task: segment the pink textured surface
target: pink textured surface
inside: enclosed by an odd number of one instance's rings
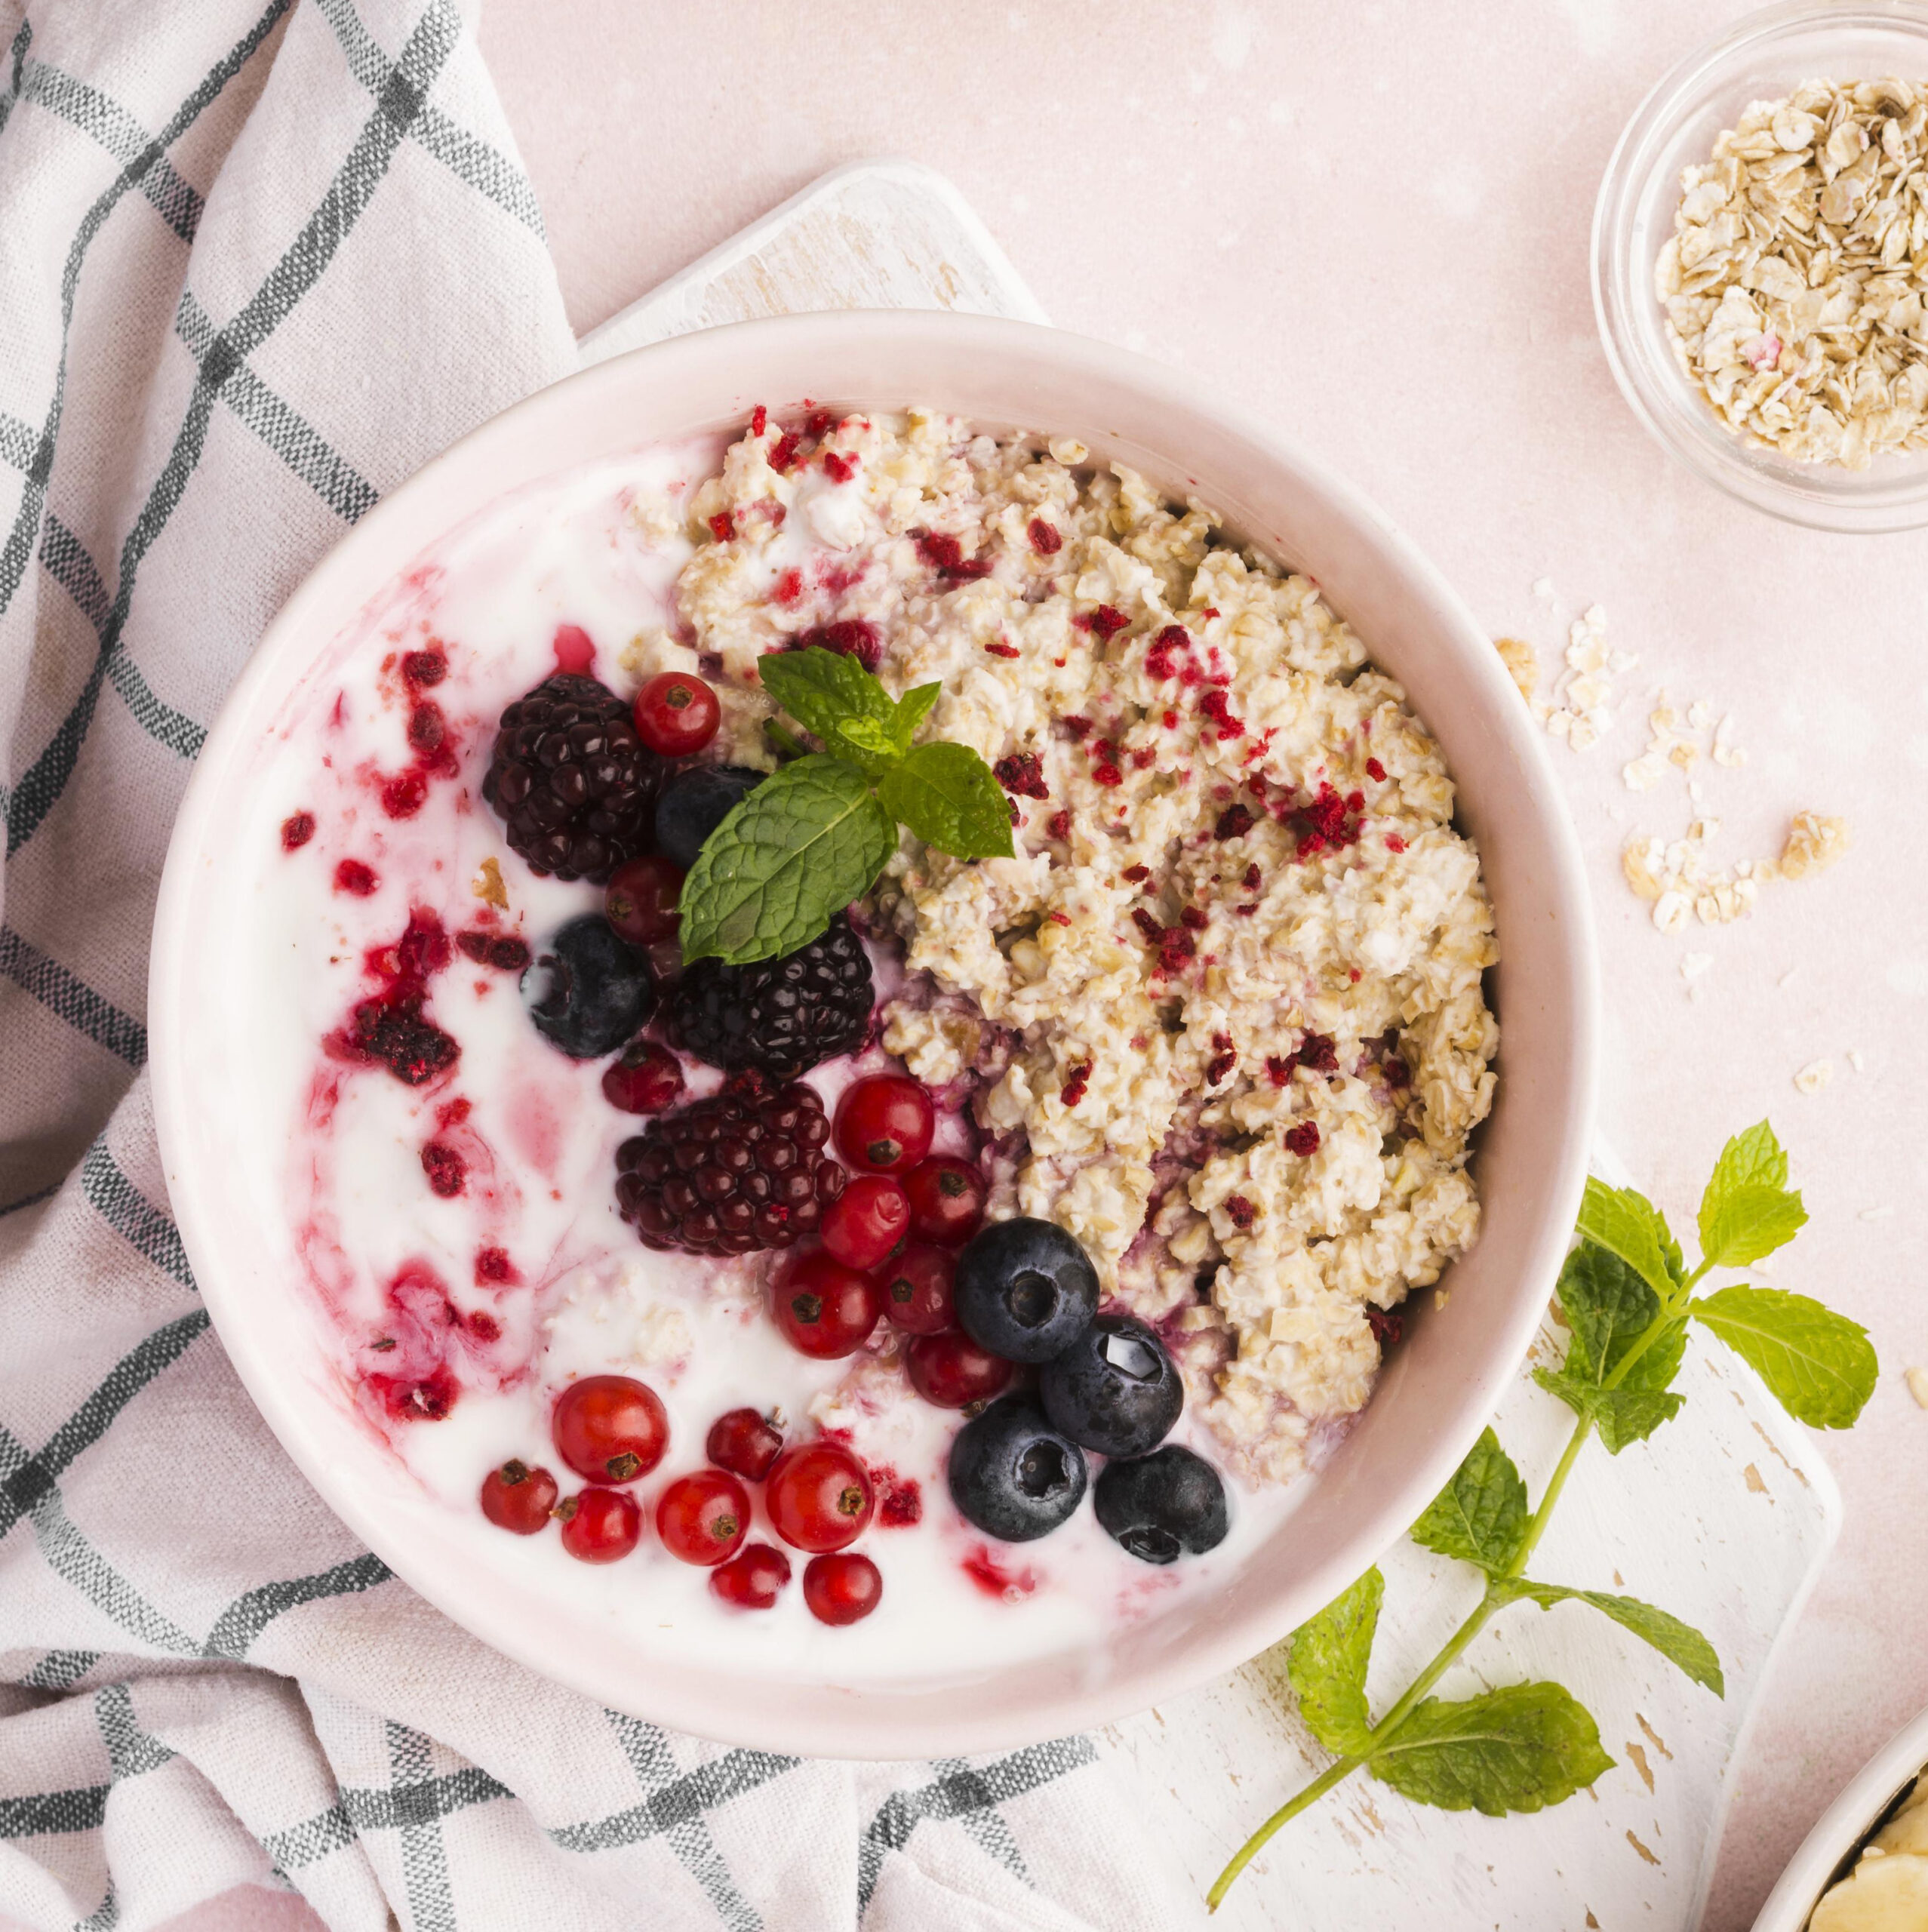
[[[1591,201],[1618,129],[1654,78],[1741,7],[1656,0],[1568,0],[1540,8],[1167,6],[1148,0],[1060,0],[1050,8],[825,0],[805,17],[776,0],[638,9],[626,0],[488,0],[481,37],[543,205],[577,325],[598,321],[833,165],[890,152],[930,162],[959,183],[1057,322],[1158,355],[1248,398],[1363,487],[1428,551],[1495,630],[1527,635],[1554,663],[1569,618],[1596,600],[1640,668],[1623,681],[1619,728],[1585,757],[1554,748],[1597,886],[1609,1027],[1604,1129],[1681,1226],[1720,1140],[1767,1112],[1788,1141],[1815,1223],[1773,1278],[1820,1292],[1872,1327],[1886,1373],[1862,1426],[1828,1445],[1848,1503],[1847,1532],[1776,1683],[1740,1782],[1708,1932],[1745,1927],[1791,1847],[1847,1775],[1928,1694],[1922,1607],[1928,1563],[1928,1418],[1909,1401],[1899,1371],[1928,1357],[1917,1198],[1928,1165],[1905,1120],[1927,1072],[1928,897],[1921,848],[1888,823],[1883,802],[1918,794],[1928,767],[1927,537],[1831,538],[1776,527],[1672,469],[1621,404],[1596,343],[1586,277]],[[1809,805],[1849,817],[1858,847],[1831,874],[1768,890],[1751,921],[1663,938],[1619,880],[1618,851],[1636,827],[1679,837],[1690,812],[1678,783],[1635,797],[1619,768],[1644,746],[1646,697],[1656,683],[1733,710],[1748,768],[1708,774],[1705,797],[1729,859],[1776,851],[1789,812]],[[1678,966],[1689,949],[1714,956],[1700,998],[1687,998]],[[1797,1094],[1793,1072],[1825,1056],[1837,1072],[1820,1095]],[[1542,576],[1557,586],[1557,613],[1531,593]]]

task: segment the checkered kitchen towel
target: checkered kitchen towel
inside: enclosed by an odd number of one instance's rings
[[[228,1369],[166,1210],[142,1064],[147,934],[171,818],[208,721],[268,619],[315,559],[390,486],[473,423],[573,367],[574,352],[536,206],[463,17],[440,0],[0,0],[0,792],[8,834],[0,932],[0,1918],[37,1927],[147,1927],[239,1882],[295,1886],[331,1928],[915,1928],[1174,1927],[1198,1908],[1132,1838],[1133,1795],[1078,1738],[967,1763],[854,1767],[712,1746],[593,1707],[486,1651],[415,1598],[335,1521],[281,1455]]]

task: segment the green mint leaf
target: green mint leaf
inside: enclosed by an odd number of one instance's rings
[[[1570,1377],[1565,1370],[1555,1371],[1538,1367],[1533,1377],[1543,1388],[1563,1401],[1579,1416],[1592,1420],[1601,1441],[1610,1454],[1616,1455],[1633,1442],[1644,1440],[1683,1407],[1685,1398],[1678,1393],[1625,1386],[1607,1390]],[[1670,1346],[1664,1342],[1642,1358],[1640,1368]],[[1677,1367],[1678,1347],[1674,1347],[1674,1367]]]
[[[1585,1240],[1565,1258],[1555,1291],[1572,1334],[1565,1367],[1577,1379],[1602,1383],[1632,1343],[1660,1315],[1660,1297],[1637,1271],[1616,1253]]]
[[[1011,856],[1010,819],[1006,796],[990,769],[976,752],[961,744],[935,741],[915,747],[881,779],[877,795],[884,808],[928,845],[961,859]]]
[[[875,759],[883,771],[888,769],[901,758],[904,747],[899,745],[894,719],[887,724],[869,716],[844,720],[826,741],[839,748],[849,746]]]
[[[899,709],[878,679],[851,657],[814,645],[799,651],[768,651],[757,661],[764,690],[781,707],[823,741],[828,751],[856,764],[875,779],[896,764],[909,743],[899,733]]]
[[[1637,1598],[1520,1580],[1505,1586],[1509,1598],[1535,1602],[1543,1610],[1550,1610],[1557,1603],[1570,1601],[1586,1603],[1616,1622],[1667,1658],[1692,1680],[1724,1698],[1724,1681],[1717,1655],[1711,1643],[1699,1631],[1666,1612]]]
[[[912,688],[897,703],[898,727],[901,743],[907,748],[942,692],[942,685],[934,682]]]
[[[1577,1228],[1582,1237],[1618,1256],[1660,1296],[1666,1296],[1685,1276],[1680,1251],[1657,1208],[1633,1189],[1610,1189],[1592,1177],[1588,1177]]]
[[[1797,1419],[1814,1427],[1847,1427],[1853,1423],[1873,1392],[1879,1371],[1876,1353],[1864,1327],[1807,1296],[1739,1283],[1693,1301],[1688,1310],[1753,1368],[1785,1409]]]
[[[1507,1687],[1459,1703],[1423,1700],[1367,1762],[1370,1773],[1413,1801],[1455,1811],[1472,1809],[1495,1817],[1557,1804],[1591,1784],[1615,1763],[1602,1749],[1594,1720],[1563,1686],[1542,1682]]]
[[[684,881],[681,895],[682,951],[686,961],[712,956],[743,964],[792,952],[823,931],[832,915],[869,890],[896,845],[895,823],[874,798],[865,775],[835,757],[813,753],[780,768],[739,803],[710,835]]]
[[[1744,1267],[1778,1249],[1793,1238],[1808,1218],[1799,1192],[1787,1188],[1788,1158],[1765,1119],[1729,1141],[1718,1159],[1699,1206],[1699,1223],[1702,1257],[1713,1266]]]
[[[1530,1519],[1526,1489],[1516,1468],[1490,1426],[1409,1534],[1416,1543],[1440,1554],[1476,1564],[1491,1576],[1502,1573],[1517,1552]]]
[[[1302,1718],[1321,1743],[1339,1756],[1363,1756],[1367,1747],[1371,1724],[1364,1687],[1385,1586],[1381,1572],[1375,1566],[1292,1635],[1287,1672]]]

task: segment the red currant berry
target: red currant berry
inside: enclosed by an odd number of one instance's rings
[[[837,1260],[853,1268],[870,1270],[886,1260],[903,1242],[911,1220],[911,1211],[903,1189],[894,1179],[884,1175],[858,1175],[847,1183],[841,1195],[823,1213],[819,1229],[824,1248]]]
[[[705,1450],[710,1462],[751,1481],[761,1481],[782,1449],[783,1437],[772,1423],[754,1408],[746,1407],[725,1413],[711,1426]]]
[[[934,1111],[930,1096],[920,1084],[906,1075],[881,1075],[860,1079],[846,1089],[836,1109],[834,1136],[838,1149],[852,1166],[873,1171],[902,1173],[918,1164],[928,1152],[934,1131]]]
[[[771,1469],[764,1496],[772,1527],[785,1542],[808,1552],[821,1552],[840,1549],[855,1540],[869,1524],[874,1508],[873,1488],[864,1466],[849,1449],[835,1441],[819,1440],[786,1451]]]
[[[789,1559],[776,1547],[761,1543],[747,1545],[738,1554],[711,1571],[709,1583],[712,1591],[724,1601],[744,1609],[767,1609],[773,1607],[792,1574]]]
[[[877,1271],[884,1312],[894,1326],[915,1335],[936,1335],[954,1325],[953,1282],[958,1257],[946,1249],[913,1244],[894,1258],[887,1268]]]
[[[840,1626],[857,1623],[869,1616],[877,1607],[883,1594],[881,1576],[876,1565],[868,1557],[856,1552],[815,1555],[806,1567],[802,1583],[805,1601],[813,1615],[827,1625]]]
[[[536,1534],[544,1527],[556,1503],[559,1488],[553,1475],[545,1468],[530,1469],[518,1460],[512,1459],[489,1473],[481,1484],[480,1500],[483,1514],[494,1525],[519,1535]]]
[[[660,673],[645,681],[635,700],[634,715],[637,734],[649,749],[666,758],[680,758],[700,751],[714,737],[720,721],[720,704],[714,689],[703,679],[684,672]]]
[[[626,1492],[592,1486],[563,1501],[555,1512],[561,1521],[561,1541],[567,1552],[581,1561],[598,1564],[616,1561],[635,1549],[641,1533],[641,1514],[634,1498]]]
[[[904,1176],[903,1186],[911,1214],[911,1234],[917,1240],[959,1246],[976,1232],[982,1218],[986,1194],[984,1178],[976,1164],[958,1157],[939,1155],[925,1159]]]
[[[749,1527],[749,1495],[734,1475],[711,1468],[672,1480],[663,1491],[656,1506],[657,1533],[666,1550],[683,1561],[703,1566],[715,1565],[730,1556],[741,1543]]]
[[[939,1408],[961,1409],[999,1394],[1011,1379],[1011,1363],[985,1350],[961,1331],[955,1330],[937,1334],[918,1336],[910,1344],[907,1355],[907,1374],[912,1386],[927,1401]]]
[[[604,916],[619,936],[632,945],[646,948],[676,937],[680,929],[679,897],[684,874],[667,858],[653,853],[627,861],[614,869],[605,891]]]
[[[681,1094],[684,1081],[679,1060],[668,1048],[639,1039],[632,1042],[602,1074],[601,1085],[605,1098],[619,1110],[636,1114],[659,1113],[672,1104]]]
[[[798,1350],[819,1360],[839,1358],[854,1353],[874,1330],[881,1312],[878,1291],[868,1277],[844,1265],[825,1252],[818,1250],[792,1260],[777,1276],[772,1292],[772,1312],[780,1329]]]
[[[659,1464],[668,1445],[669,1424],[662,1401],[647,1385],[629,1377],[607,1374],[585,1377],[565,1388],[556,1399],[552,1417],[552,1434],[559,1454],[575,1472],[599,1481],[626,1483],[647,1475]]]

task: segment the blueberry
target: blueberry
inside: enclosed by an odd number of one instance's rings
[[[729,812],[764,780],[765,774],[746,768],[715,764],[693,767],[683,771],[668,783],[656,803],[654,824],[657,848],[676,866],[686,871],[693,865],[703,844]]]
[[[1080,1447],[1054,1432],[1033,1399],[1015,1394],[995,1401],[960,1430],[952,1446],[948,1468],[949,1491],[959,1512],[978,1529],[1004,1542],[1032,1541],[1056,1529],[1075,1512],[1086,1491],[1088,1472]]]
[[[1209,1463],[1180,1445],[1168,1444],[1147,1457],[1109,1463],[1095,1485],[1094,1506],[1099,1524],[1130,1555],[1160,1566],[1174,1561],[1181,1553],[1203,1554],[1224,1540],[1229,1524],[1222,1481]]]
[[[649,1020],[655,1000],[644,955],[619,938],[601,913],[589,913],[570,921],[557,931],[521,977],[522,992],[534,1026],[554,1046],[574,1059],[592,1059],[613,1052],[629,1041]]]
[[[1077,1240],[1055,1223],[1032,1217],[1017,1217],[985,1226],[961,1251],[955,1274],[954,1297],[958,1321],[979,1346],[1014,1361],[1046,1362],[1067,1349],[1090,1324],[1096,1309],[1099,1287],[1096,1272]]]
[[[1144,1457],[1161,1441],[1176,1423],[1183,1405],[1182,1381],[1158,1337],[1142,1322],[1126,1316],[1102,1315],[1041,1371],[1038,1393],[1053,1426],[1085,1449],[1110,1457]]]

